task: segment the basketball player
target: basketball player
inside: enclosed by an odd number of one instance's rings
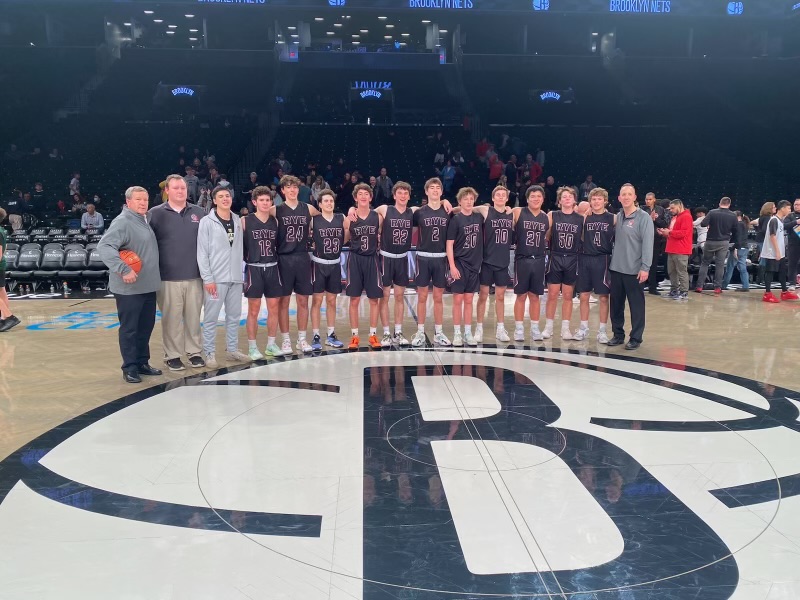
[[[340,262],[342,247],[349,238],[344,225],[344,214],[334,213],[335,193],[326,188],[321,191],[317,201],[322,213],[312,218],[312,236],[314,248],[311,258],[312,268],[313,295],[311,312],[312,330],[312,350],[322,350],[320,331],[321,309],[324,295],[326,302],[326,310],[327,332],[326,345],[333,348],[343,348],[343,343],[335,335],[335,325],[337,297],[342,291],[341,263]]]
[[[480,290],[477,306],[477,321],[475,339],[480,344],[483,340],[483,325],[490,286],[495,285],[496,321],[496,340],[507,343],[510,339],[504,325],[505,311],[505,290],[512,282],[509,274],[510,254],[512,240],[513,220],[511,210],[506,207],[509,196],[509,190],[503,187],[496,187],[492,193],[493,206],[485,205],[473,208],[484,218],[483,237],[483,262],[480,269]]]
[[[369,303],[369,313],[370,329],[369,344],[374,349],[381,349],[381,343],[377,337],[377,323],[379,311],[379,301],[383,296],[378,259],[378,246],[383,217],[370,208],[372,197],[372,190],[368,184],[358,183],[353,190],[356,206],[355,214],[347,218],[345,225],[349,232],[350,250],[347,265],[347,281],[346,293],[350,300],[349,311],[352,337],[349,346],[350,350],[358,349],[360,343],[358,327],[359,307],[362,293],[366,292]]]
[[[575,212],[576,201],[574,189],[569,187],[562,187],[557,192],[557,201],[561,209],[547,214],[550,221],[550,255],[546,275],[548,294],[546,305],[546,326],[542,336],[547,339],[553,336],[553,321],[560,291],[562,296],[561,312],[562,318],[561,336],[564,341],[574,339],[570,326],[573,305],[572,301],[574,289],[577,279],[577,258],[580,247],[583,224],[583,217]]]
[[[473,294],[479,291],[480,283],[479,275],[483,258],[483,240],[482,233],[484,218],[473,210],[478,194],[472,187],[466,187],[459,190],[457,197],[461,212],[452,216],[448,225],[446,250],[449,267],[449,276],[453,298],[453,315],[454,331],[453,346],[463,346],[465,342],[470,346],[476,346],[477,342],[472,334],[471,327]],[[464,326],[464,336],[462,337],[461,328],[462,322]]]
[[[404,292],[409,283],[408,253],[411,248],[414,209],[408,208],[412,187],[406,182],[399,181],[391,188],[395,206],[382,205],[374,210],[384,219],[380,243],[382,274],[383,296],[380,303],[380,311],[383,328],[382,347],[388,347],[393,344],[406,347],[409,343],[402,333],[402,326],[404,310]],[[389,298],[394,288],[394,336],[390,335],[389,320]]]
[[[447,232],[449,219],[448,212],[441,199],[443,188],[441,180],[433,177],[424,183],[427,203],[414,213],[413,221],[419,232],[416,260],[417,313],[418,329],[411,341],[412,348],[421,348],[426,345],[425,326],[429,286],[433,284],[433,308],[435,329],[434,344],[441,346],[450,346],[451,342],[443,332],[443,295],[446,284],[446,277],[448,261],[446,251]]]
[[[609,310],[610,278],[608,269],[613,248],[615,225],[615,217],[607,211],[608,197],[607,191],[598,187],[590,191],[589,196],[590,213],[585,217],[583,229],[583,239],[581,251],[578,257],[578,270],[577,291],[580,296],[580,328],[574,335],[574,340],[585,340],[589,333],[588,322],[590,306],[590,295],[592,291],[598,296],[599,306],[599,329],[596,340],[602,344],[608,344],[607,325]]]
[[[246,264],[245,283],[245,296],[248,300],[248,311],[246,323],[249,349],[248,354],[252,360],[259,360],[265,357],[258,350],[256,338],[262,297],[266,299],[268,313],[267,322],[267,330],[268,338],[265,353],[267,357],[279,357],[285,353],[276,345],[276,336],[283,288],[279,270],[276,248],[277,244],[278,224],[277,219],[270,215],[274,203],[269,188],[265,186],[258,186],[250,193],[255,211],[241,220],[244,237],[244,255]]]
[[[307,249],[310,231],[311,218],[320,214],[318,210],[298,200],[300,180],[292,175],[284,175],[279,182],[280,192],[284,201],[281,205],[270,209],[270,216],[276,217],[278,224],[277,249],[279,270],[281,277],[283,295],[280,302],[279,323],[283,338],[281,349],[284,354],[292,354],[292,349],[289,331],[289,307],[292,291],[296,294],[298,338],[296,348],[304,353],[309,353],[313,351],[306,339],[306,331],[308,324],[308,298],[313,292],[311,277],[311,262]]]
[[[513,210],[513,223],[516,248],[515,253],[515,265],[514,290],[516,297],[514,308],[515,329],[514,341],[524,341],[524,316],[526,300],[529,301],[531,336],[534,341],[543,341],[543,335],[539,329],[540,309],[540,296],[544,293],[545,277],[545,259],[547,252],[547,241],[550,225],[549,217],[542,209],[545,194],[544,188],[538,185],[532,185],[526,191],[527,207],[518,207]]]

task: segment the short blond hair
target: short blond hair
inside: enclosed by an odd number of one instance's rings
[[[459,203],[466,196],[472,194],[476,201],[478,197],[478,192],[474,188],[470,187],[463,187],[457,192],[456,198]]]
[[[493,189],[491,195],[492,198],[494,198],[496,193],[501,191],[505,191],[508,195],[510,192],[508,188],[504,186],[499,185]]]
[[[590,191],[590,192],[588,197],[590,201],[592,197],[597,196],[602,196],[605,201],[608,202],[609,195],[607,191],[603,188],[597,187]]]

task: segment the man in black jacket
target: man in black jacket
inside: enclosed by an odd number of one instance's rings
[[[748,247],[747,243],[748,235],[748,227],[746,223],[743,219],[743,213],[740,211],[734,211],[737,218],[737,227],[734,235],[731,241],[732,242],[728,257],[722,286],[722,290],[727,290],[732,278],[734,270],[738,267],[741,283],[741,287],[736,289],[737,292],[749,292],[749,275],[747,269],[747,263]]]
[[[737,216],[730,210],[731,200],[728,196],[720,199],[719,208],[709,211],[701,223],[701,227],[708,227],[707,237],[703,250],[702,261],[694,292],[701,293],[706,279],[708,268],[712,260],[715,264],[714,281],[714,290],[715,294],[721,293],[724,274],[724,267],[725,259],[728,254],[731,239],[737,228]]]
[[[795,290],[800,260],[800,229],[795,229],[800,226],[800,197],[794,200],[793,211],[788,215],[784,221],[784,226],[788,236],[787,250],[788,274],[788,282],[790,290]]]
[[[666,244],[666,238],[659,235],[654,236],[652,265],[649,272],[648,281],[648,289],[650,294],[655,295],[661,295],[658,291],[658,266]],[[648,192],[645,198],[646,206],[643,210],[648,213],[653,221],[654,230],[668,228],[670,221],[667,217],[665,209],[657,204],[656,197],[653,192]]]

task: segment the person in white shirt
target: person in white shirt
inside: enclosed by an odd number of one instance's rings
[[[101,214],[96,211],[95,205],[90,203],[86,207],[86,211],[81,218],[81,229],[93,229],[100,230],[104,229],[104,220]]]

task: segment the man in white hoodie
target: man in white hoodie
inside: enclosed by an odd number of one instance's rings
[[[229,361],[240,362],[250,362],[249,357],[238,349],[238,338],[242,307],[243,283],[243,235],[239,217],[231,211],[233,199],[228,188],[219,186],[211,192],[214,208],[200,221],[197,245],[197,260],[204,287],[203,347],[206,365],[211,368],[219,367],[215,357],[215,343],[217,322],[222,306],[225,306],[226,356]]]

